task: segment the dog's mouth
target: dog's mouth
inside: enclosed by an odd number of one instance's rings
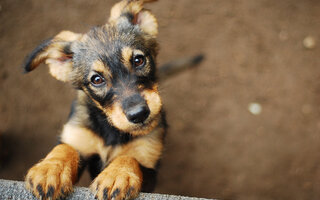
[[[134,108],[128,115],[128,111],[124,111],[120,105],[118,104],[120,103],[115,103],[112,107],[108,108],[105,109],[105,111],[108,121],[116,128],[123,132],[130,133],[128,134],[135,135],[143,135],[147,134],[158,125],[161,118],[160,111],[160,105],[159,107],[156,111],[153,109],[148,107],[148,109],[144,108]]]
[[[160,120],[160,114],[157,115],[153,117],[150,117],[143,122],[141,123],[137,123],[132,126],[132,131],[131,129],[130,134],[135,135],[144,135],[148,133],[152,130],[159,124]]]
[[[144,99],[140,101],[135,101],[132,98],[127,101],[127,104],[124,104],[123,101],[116,101],[110,106],[103,108],[108,120],[113,126],[121,131],[134,135],[143,135],[147,134],[159,124],[161,117],[161,112],[162,106],[161,99],[157,91],[157,85],[151,90],[145,90],[141,93],[141,97]]]

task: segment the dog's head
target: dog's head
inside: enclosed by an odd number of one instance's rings
[[[155,61],[157,53],[157,44],[155,39],[157,34],[157,22],[154,16],[147,10],[143,8],[144,0],[123,0],[114,6],[111,11],[111,15],[107,24],[99,27],[95,27],[85,34],[80,34],[67,31],[63,31],[51,39],[44,42],[33,51],[27,58],[24,67],[25,71],[28,72],[36,68],[40,63],[44,62],[49,66],[51,74],[57,79],[66,82],[70,82],[77,88],[83,91],[89,98],[91,102],[103,112],[110,123],[121,131],[130,133],[134,135],[146,134],[157,125],[160,118],[161,106],[161,100],[158,92],[155,71]]]

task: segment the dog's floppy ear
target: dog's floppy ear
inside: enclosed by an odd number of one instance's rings
[[[122,20],[126,20],[130,22],[130,23],[134,25],[138,25],[143,32],[150,35],[154,37],[156,37],[156,36],[158,32],[158,26],[157,21],[154,15],[149,11],[143,8],[143,4],[146,3],[155,1],[157,0],[122,0],[122,1],[114,5],[111,10],[111,14],[109,20],[110,24],[121,24]]]
[[[54,37],[45,41],[32,51],[27,57],[23,66],[25,72],[29,72],[36,68],[39,65],[44,62],[49,66],[50,71],[51,75],[57,79],[65,82],[69,80],[70,73],[73,67],[72,60],[73,54],[70,49],[72,42],[80,39],[83,34],[74,33],[70,31],[63,31]]]

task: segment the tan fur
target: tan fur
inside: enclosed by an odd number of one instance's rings
[[[82,36],[82,34],[72,33],[74,32],[68,31],[62,31],[53,39],[53,43],[48,48],[46,52],[47,52],[47,57],[45,63],[48,64],[50,70],[50,74],[57,79],[61,81],[66,82],[70,80],[70,75],[72,71],[72,66],[73,68],[72,61],[69,59],[64,61],[60,59],[66,56],[63,52],[64,44],[65,46],[64,42],[71,42],[77,40],[79,40]]]
[[[162,104],[160,96],[158,92],[158,87],[156,84],[152,90],[144,90],[142,91],[142,95],[146,101],[148,106],[150,110],[150,114],[149,118],[152,118],[159,114],[160,111],[162,107]]]
[[[92,64],[92,68],[93,70],[102,74],[106,74],[108,78],[111,74],[107,69],[103,63],[99,60],[98,60],[96,61]]]
[[[58,41],[60,40],[63,41],[71,42],[77,40],[78,40],[84,35],[76,33],[69,31],[62,31],[57,35],[56,35],[54,39]]]
[[[132,48],[128,47],[124,47],[122,50],[122,61],[125,66],[130,70],[132,70],[132,65],[131,60],[133,53],[133,52]]]
[[[132,1],[128,0],[126,1],[122,1],[116,4],[112,7],[110,16],[109,21],[109,23],[116,23],[117,21],[120,17],[122,13],[131,13],[134,15],[135,15],[142,10],[143,6],[143,1],[139,0],[136,0]]]
[[[135,24],[139,24],[140,28],[146,33],[154,37],[158,34],[158,24],[156,19],[152,13],[144,9],[143,8],[143,3],[146,3],[156,1],[154,0],[128,0],[126,1],[122,1],[113,6],[111,10],[111,14],[109,19],[109,23],[114,24],[115,24],[119,21],[122,21],[118,19],[120,19],[122,14],[125,13],[130,13],[134,15],[132,23]]]
[[[72,66],[73,66],[71,62],[70,61],[66,62],[61,62],[56,59],[47,59],[46,62],[46,64],[48,64],[50,72],[51,75],[58,80],[65,82],[66,82],[70,80],[70,75],[72,71]]]
[[[144,55],[144,54],[141,50],[137,49],[134,49],[133,52],[134,55]]]
[[[110,157],[110,159],[112,159],[120,155],[125,155],[130,156],[136,159],[139,163],[148,168],[155,168],[157,162],[160,158],[163,148],[162,140],[164,132],[163,128],[160,128],[160,127],[155,129],[148,134],[139,138],[138,138],[131,142],[125,145],[116,147],[116,148],[113,152]]]
[[[142,126],[139,126],[134,128],[130,133],[131,135],[138,136],[145,135],[149,133],[157,126],[159,125],[161,116],[159,115],[161,114],[159,114],[155,116],[153,120],[152,121],[150,117],[145,123],[147,124],[141,127]]]
[[[45,51],[42,52],[37,55],[38,56],[34,58],[31,63],[31,69],[29,70],[34,70],[37,66],[43,62],[44,62],[48,55],[49,54]]]
[[[36,59],[35,57],[31,64],[32,65],[31,70],[32,70],[47,59],[61,57],[61,52],[62,48],[63,48],[61,44],[60,45],[58,44],[57,46],[57,42],[69,42],[74,41],[80,39],[82,35],[80,34],[74,33],[70,31],[61,31],[60,33],[53,38],[52,43],[44,51],[37,55]],[[57,73],[53,72],[55,78]],[[59,52],[60,50],[60,54]]]
[[[70,77],[70,74],[72,70],[72,64],[71,59],[70,59],[63,53],[63,49],[65,45],[66,42],[70,42],[72,41],[79,40],[82,36],[82,34],[72,33],[74,32],[68,31],[62,31],[57,35],[53,38],[52,43],[42,52],[37,55],[33,60],[31,64],[31,70],[32,70],[37,67],[37,66],[43,62],[45,62],[49,67],[51,75],[57,79],[64,82],[69,81]]]
[[[106,199],[107,196],[110,199],[121,200],[130,197],[130,199],[137,196],[142,184],[142,173],[140,169],[139,164],[135,158],[128,156],[119,156],[112,161],[109,166],[104,169],[95,179],[90,187],[93,192],[97,191],[98,192],[96,196],[100,199]],[[118,190],[119,194],[113,198],[113,194]]]
[[[121,15],[123,13],[129,12],[134,14],[135,15],[139,13],[143,8],[143,4],[153,2],[158,0],[124,0],[126,1],[121,1],[113,6],[111,10],[111,12],[109,20],[110,23],[114,23]]]
[[[143,166],[150,168],[154,168],[161,155],[163,147],[162,140],[164,132],[163,128],[157,128],[152,131],[148,134],[144,136],[140,137],[129,143],[125,145],[113,147],[104,145],[104,141],[90,130],[88,129],[70,124],[66,124],[61,135],[61,141],[69,145],[81,153],[85,157],[89,157],[90,155],[97,154],[101,157],[102,161],[106,164],[117,157],[123,155],[127,155],[132,157],[139,161]]]
[[[26,179],[26,184],[27,188],[33,192],[33,194],[39,198],[44,194],[53,189],[52,199],[57,199],[59,196],[62,189],[66,195],[72,191],[72,185],[76,182],[77,178],[77,174],[79,161],[79,154],[70,146],[66,144],[60,144],[53,149],[47,156],[46,158],[31,168],[28,172]]]
[[[153,37],[157,36],[158,32],[158,25],[157,21],[155,17],[151,12],[145,10],[141,12],[138,15],[137,23],[140,25],[141,30],[142,30],[150,35],[154,36]]]
[[[126,130],[130,129],[131,126],[134,126],[134,124],[130,123],[126,117],[126,116],[123,112],[122,107],[121,109],[121,104],[117,102],[113,103],[112,107],[108,108],[106,108],[106,112],[109,119],[113,125],[114,125],[121,130],[125,131]]]
[[[112,106],[105,109],[106,115],[111,123],[119,129],[125,132],[130,132],[130,134],[135,135],[143,135],[147,134],[154,128],[158,125],[160,117],[161,101],[159,95],[155,94],[153,94],[150,92],[143,92],[144,95],[150,110],[150,114],[148,118],[144,123],[143,125],[139,124],[135,124],[128,121],[125,114],[124,114],[120,104],[116,102],[115,101]],[[160,105],[156,105],[156,103],[159,103],[160,101]],[[151,101],[155,100],[155,102]]]
[[[66,124],[63,129],[61,136],[61,141],[67,144],[68,144],[79,151],[84,157],[88,157],[91,155],[95,154],[99,154],[100,155],[103,162],[105,163],[107,162],[107,158],[112,148],[111,146],[105,146],[103,140],[90,130],[86,128],[70,124]]]

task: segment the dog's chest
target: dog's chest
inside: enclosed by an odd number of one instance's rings
[[[65,143],[71,146],[77,150],[82,156],[87,157],[92,156],[90,155],[98,154],[100,157],[103,164],[104,165],[105,165],[116,156],[121,148],[121,145],[106,145],[105,141],[106,140],[94,133],[90,130],[89,129],[73,125],[67,124],[66,124],[63,129],[61,136],[61,142]]]

